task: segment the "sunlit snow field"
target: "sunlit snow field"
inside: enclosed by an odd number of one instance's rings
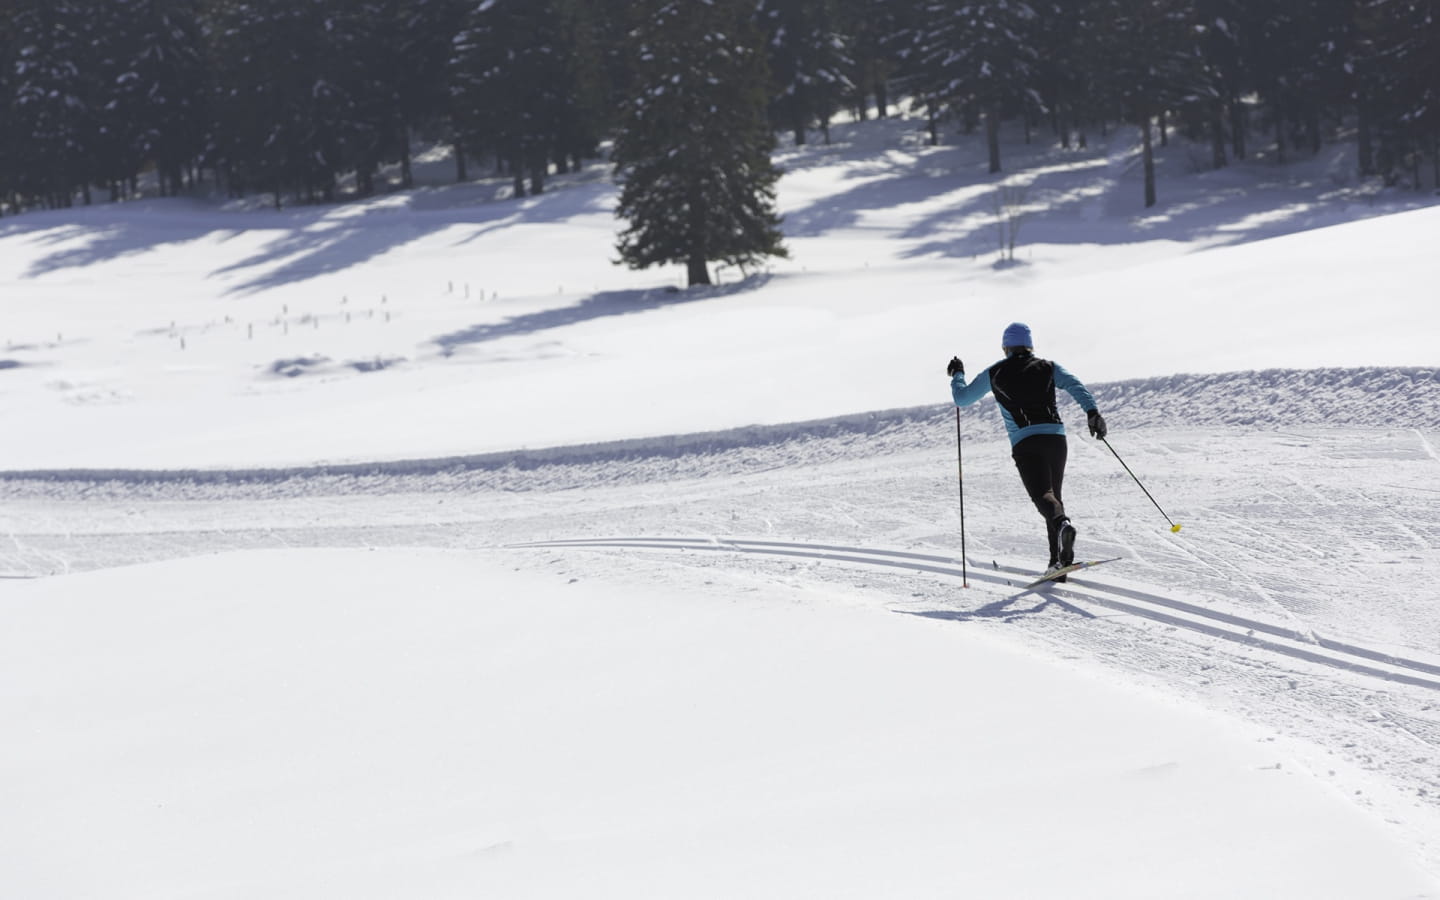
[[[1159,206],[1145,211],[1129,137],[1085,152],[1007,145],[1005,183],[1026,188],[1016,265],[997,265],[995,187],[975,137],[926,148],[915,122],[838,126],[835,144],[782,149],[780,197],[791,258],[702,290],[676,291],[683,273],[614,267],[614,190],[600,164],[528,200],[508,200],[500,179],[445,186],[438,156],[432,186],[339,206],[282,210],[201,200],[151,200],[0,220],[0,585],[0,892],[21,897],[1095,897],[1411,898],[1440,896],[1440,391],[1434,304],[1440,210],[1431,198],[1357,182],[1346,146],[1285,168],[1262,159],[1201,173],[1178,141],[1164,153]],[[1043,562],[1043,526],[1022,493],[991,403],[954,415],[943,364],[956,353],[974,370],[998,357],[1000,331],[1015,319],[1097,394],[1115,449],[1156,498],[1154,504],[1064,397],[1071,435],[1066,497],[1084,556],[1122,559],[1046,593],[1019,593]]]

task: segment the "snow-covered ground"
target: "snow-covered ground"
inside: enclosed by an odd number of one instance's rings
[[[838,128],[836,144],[783,151],[781,195],[793,259],[704,291],[674,292],[676,274],[613,268],[613,191],[597,168],[526,201],[496,199],[496,185],[434,186],[348,206],[278,211],[161,200],[0,221],[0,513],[0,772],[0,885],[27,897],[874,896],[1440,898],[1440,383],[1433,302],[1440,206],[1350,180],[1344,147],[1288,168],[1262,160],[1203,174],[1173,145],[1158,207],[1144,211],[1129,144],[1080,153],[1010,147],[1008,183],[1027,187],[1017,266],[996,266],[994,188],[972,139],[927,149],[915,129],[891,121]],[[1021,491],[990,402],[954,415],[942,367],[957,352],[975,369],[997,357],[1000,331],[1015,318],[1096,392],[1116,449],[1165,510],[1162,515],[1074,408],[1067,499],[1084,556],[1124,559],[1043,594],[1019,592],[1043,559],[1043,527]],[[961,561],[957,426],[963,438],[965,560]]]

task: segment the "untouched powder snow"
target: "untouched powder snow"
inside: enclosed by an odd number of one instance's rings
[[[861,601],[832,592],[821,609],[811,592],[720,576],[679,593],[511,572],[497,559],[422,551],[232,554],[26,584],[6,592],[0,643],[0,719],[25,723],[0,744],[0,769],[25,776],[8,785],[3,831],[5,891],[28,898],[139,897],[929,897],[1206,898],[1215,897],[1396,898],[1422,896],[1434,883],[1363,813],[1314,784],[1258,731],[1060,662],[1037,659],[994,637],[916,618],[877,616]]]

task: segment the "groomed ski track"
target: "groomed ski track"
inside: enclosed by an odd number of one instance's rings
[[[937,574],[961,582],[975,581],[1015,590],[1009,596],[974,608],[917,612],[901,610],[910,614],[940,618],[967,619],[979,616],[1002,616],[1012,601],[1031,592],[1062,599],[1076,612],[1094,617],[1085,607],[1098,607],[1338,669],[1440,691],[1440,666],[1370,649],[1169,597],[1098,581],[1081,572],[1063,587],[1056,585],[1024,588],[1032,573],[1012,565],[968,561],[964,569],[957,558],[885,549],[732,538],[617,537],[601,539],[556,540],[510,545],[514,548],[533,548],[689,551],[753,554]]]
[[[1244,719],[1282,743],[1317,777],[1402,827],[1440,871],[1440,518],[1440,371],[1357,369],[1192,375],[1092,386],[1111,426],[1110,442],[1184,530],[1176,535],[1105,448],[1073,429],[1065,494],[1084,558],[1123,557],[1110,571],[1078,574],[1064,586],[1017,595],[1044,563],[1043,526],[1021,491],[995,409],[988,401],[962,412],[968,590],[961,585],[955,417],[939,377],[934,406],[860,413],[828,419],[421,460],[361,461],[225,469],[0,471],[0,583],[215,553],[294,548],[409,547],[491,555],[511,565],[564,579],[661,585],[683,603],[690,592],[785,588],[822,604],[840,602],[977,629],[1078,667]]]

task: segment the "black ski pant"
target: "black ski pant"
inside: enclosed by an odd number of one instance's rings
[[[1046,520],[1050,560],[1052,566],[1059,558],[1059,526],[1066,517],[1062,499],[1062,488],[1068,453],[1067,438],[1063,435],[1040,434],[1024,438],[1012,448],[1012,456],[1023,484],[1036,508]]]

